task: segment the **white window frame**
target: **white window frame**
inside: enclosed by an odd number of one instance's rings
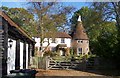
[[[51,40],[53,41],[50,43],[56,43],[56,38],[52,38]]]
[[[89,43],[88,39],[86,42],[87,43]]]
[[[81,48],[77,48],[77,53],[78,55],[82,54],[83,49]]]
[[[82,45],[83,41],[84,40],[77,40],[77,43],[81,43]]]
[[[65,43],[65,38],[61,38],[61,43]]]

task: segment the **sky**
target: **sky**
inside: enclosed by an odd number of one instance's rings
[[[114,1],[112,2],[117,2],[120,0],[58,0],[56,1],[60,2],[64,3],[64,5],[68,6],[66,5],[74,6],[76,9],[77,10],[84,6],[89,6],[89,3],[92,2],[109,2]],[[39,2],[40,1],[51,2],[55,0],[0,0],[1,2],[0,1],[0,6],[6,6],[11,8],[18,7],[24,7],[25,9],[26,5],[25,4],[30,1],[31,1],[35,2],[33,1]]]
[[[73,14],[71,14],[68,16],[67,17],[68,22],[72,17],[72,16],[74,13],[76,11],[83,7],[88,6],[89,6],[89,3],[85,2],[63,2],[61,3],[65,6],[72,6],[76,8],[72,13]],[[26,6],[27,2],[21,2],[15,1],[17,2],[2,2],[0,6],[5,6],[11,8],[26,8],[27,6],[27,4]]]
[[[6,6],[10,8],[21,7],[26,8],[26,2],[2,2],[2,6]],[[62,1],[63,5],[68,6],[74,6],[77,10],[84,6],[89,6],[89,3],[85,2],[63,2]]]
[[[6,6],[10,8],[17,8],[15,7],[20,8],[27,8],[27,4],[26,6],[27,2],[21,2],[15,1],[17,2],[2,2],[1,6]],[[89,3],[87,2],[63,2],[61,3],[65,6],[72,6],[76,8],[72,13],[72,15],[73,15],[74,12],[78,10],[82,7],[87,6],[89,6]],[[70,17],[67,18],[69,19],[73,16],[70,16]]]

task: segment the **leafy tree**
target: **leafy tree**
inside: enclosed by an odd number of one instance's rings
[[[66,7],[56,2],[33,2],[28,4],[31,6],[28,8],[29,12],[31,12],[34,16],[35,14],[36,20],[37,25],[35,26],[36,30],[35,28],[36,32],[36,35],[41,39],[40,44],[42,50],[40,50],[44,53],[46,49],[50,44],[49,42],[50,38],[54,38],[55,37],[55,33],[60,29],[58,28],[64,27],[67,21],[67,17],[66,17],[73,9],[73,7]],[[43,42],[46,37],[48,38],[48,44],[46,48],[44,49],[42,48],[43,44]]]
[[[26,9],[22,8],[10,8],[3,6],[2,5],[2,10],[3,10],[7,13],[8,17],[9,15],[11,19],[12,18],[13,21],[17,24],[28,32],[33,36],[34,32],[33,34],[34,31],[33,28],[34,30],[33,25],[35,23],[34,19],[34,15],[28,12]]]
[[[110,20],[108,21],[115,20],[115,24],[117,28],[117,33],[113,35],[115,36],[111,38],[115,40],[113,43],[114,45],[114,47],[109,49],[112,49],[111,51],[109,50],[110,54],[107,55],[110,57],[111,57],[111,61],[115,63],[117,66],[117,68],[120,68],[119,65],[120,65],[119,61],[120,59],[119,54],[120,56],[120,48],[119,50],[120,44],[120,31],[119,33],[120,29],[120,1],[118,2],[114,2],[100,3],[93,3],[93,5],[92,5],[94,9],[94,10],[101,11],[102,11],[102,16],[103,16],[105,20]],[[110,40],[113,41],[111,40],[112,39],[108,39],[110,43]],[[103,54],[106,53],[105,51]],[[104,58],[106,58],[105,55]]]
[[[97,37],[100,35],[100,31],[102,28],[100,30],[101,25],[102,27],[103,22],[101,21],[103,21],[100,14],[99,13],[95,11],[90,8],[86,7],[82,7],[81,9],[75,12],[71,20],[71,25],[72,23],[71,28],[73,32],[74,30],[75,29],[77,25],[76,26],[78,17],[80,14],[82,17],[82,21],[88,35],[91,41],[96,41]]]
[[[53,38],[55,37],[55,33],[62,28],[65,28],[65,26],[67,22],[67,15],[71,13],[73,9],[73,7],[67,6],[63,6],[63,5],[56,2],[30,2],[29,1],[27,10],[23,8],[14,8],[2,7],[3,11],[4,9],[8,15],[20,26],[28,31],[32,36],[36,36],[41,38],[40,46],[42,47],[43,42],[45,37],[49,37],[48,40],[48,46],[43,50],[40,51],[45,52],[46,48],[48,47],[50,43],[49,42],[49,38]]]
[[[116,54],[116,46],[118,43],[117,36],[118,38],[117,31],[116,22],[112,21],[112,19],[110,19],[110,15],[113,16],[111,15],[113,14],[109,14],[109,15],[105,14],[109,11],[106,12],[107,9],[106,8],[107,4],[101,3],[95,4],[93,3],[92,7],[83,7],[79,10],[75,12],[71,20],[71,23],[72,25],[75,24],[72,29],[74,29],[77,23],[78,22],[74,22],[77,21],[78,14],[79,15],[83,16],[82,17],[83,24],[89,37],[90,41],[90,49],[92,52],[93,53],[94,53],[101,57],[102,58],[107,59],[105,60],[109,60],[113,59]]]

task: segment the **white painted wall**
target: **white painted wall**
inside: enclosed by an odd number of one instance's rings
[[[15,60],[16,48],[16,40],[11,39],[13,42],[11,49],[9,43],[10,38],[8,38],[8,50],[7,63],[7,74],[10,74],[10,70],[15,70]]]
[[[23,69],[23,42],[20,42],[20,69]]]
[[[63,38],[65,39],[65,43],[61,43],[61,38],[54,38],[56,39],[56,43],[52,43],[52,38],[49,39],[50,44],[49,47],[55,47],[59,44],[66,44],[68,46],[66,47],[71,47],[71,38]],[[35,38],[35,43],[36,41],[35,47],[40,47],[40,38]],[[46,47],[48,44],[47,40],[48,42],[48,39],[46,37],[44,40],[43,47]]]
[[[36,43],[35,45],[36,47],[40,47],[40,38],[34,38]]]
[[[26,44],[26,69],[28,69],[28,44]]]

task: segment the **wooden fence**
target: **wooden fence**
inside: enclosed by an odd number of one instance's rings
[[[64,61],[66,60],[59,61],[50,57],[33,57],[32,60],[33,64],[32,64],[34,68],[45,69],[45,70],[54,69],[67,69],[65,70],[70,69],[84,70],[91,69],[96,69],[98,64],[96,62],[94,59],[93,57],[93,59],[88,61],[89,60],[83,59],[74,59],[74,61],[71,61],[71,59],[68,61]]]

